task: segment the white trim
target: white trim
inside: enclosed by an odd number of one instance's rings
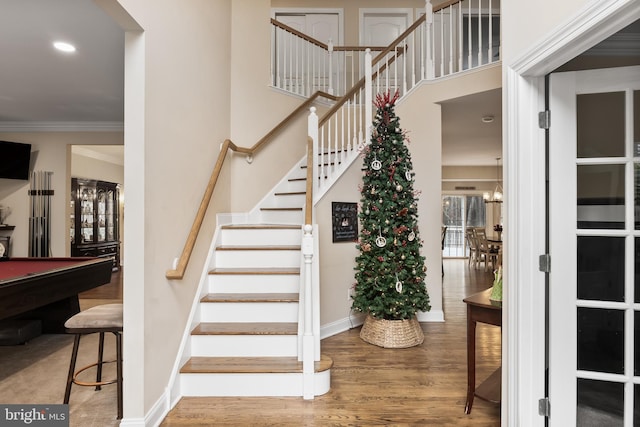
[[[503,338],[503,377],[502,426],[544,426],[544,418],[537,414],[537,400],[542,397],[545,364],[544,357],[538,357],[545,347],[544,324],[544,276],[537,269],[537,256],[544,247],[541,237],[544,227],[544,179],[543,144],[541,132],[534,123],[544,91],[540,77],[556,68],[619,29],[638,19],[640,15],[640,2],[632,0],[593,0],[571,20],[558,26],[556,31],[529,50],[504,71],[503,109],[504,125],[505,182],[506,234],[505,247],[514,249],[506,250],[505,265],[505,283],[518,284],[505,287],[505,298]]]
[[[351,313],[349,316],[321,326],[320,335],[320,339],[324,339],[338,334],[360,326],[364,323],[366,315],[362,313]],[[417,317],[419,322],[430,323],[439,322],[444,322],[444,312],[441,310],[433,310],[429,312],[418,312]]]
[[[29,122],[15,121],[0,122],[0,132],[124,132],[124,122],[120,121],[91,121],[83,122],[53,121],[31,121]]]
[[[559,25],[555,31],[512,63],[512,68],[519,74],[525,76],[541,76],[549,73],[573,58],[589,49],[609,36],[638,19],[640,6],[636,0],[592,0],[587,6],[568,22]]]

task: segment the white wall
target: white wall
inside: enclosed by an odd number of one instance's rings
[[[69,146],[75,144],[84,144],[117,145],[122,144],[122,132],[22,132],[20,133],[0,133],[0,140],[5,140],[32,144],[32,165],[34,171],[51,171],[54,194],[51,199],[51,255],[63,257],[69,255],[68,228],[68,213],[67,209],[70,191],[70,177]],[[28,229],[30,202],[28,194],[29,182],[23,181],[0,179],[0,204],[10,207],[12,212],[7,221],[16,227],[12,234],[12,256],[28,256],[29,233]]]

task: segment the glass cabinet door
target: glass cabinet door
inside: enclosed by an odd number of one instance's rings
[[[107,198],[107,194],[104,190],[100,189],[96,192],[98,193],[97,200],[97,242],[106,242],[106,212]]]
[[[75,237],[75,198],[72,191],[72,193],[70,199],[70,221],[69,225],[70,229],[70,240],[71,244],[76,244]]]
[[[94,225],[93,223],[94,217],[94,210],[95,190],[90,187],[79,185],[80,212],[81,210],[80,226],[81,242],[93,242]]]
[[[106,207],[105,215],[106,225],[106,241],[115,241],[115,224],[114,205],[114,201],[116,196],[114,190],[107,190]]]

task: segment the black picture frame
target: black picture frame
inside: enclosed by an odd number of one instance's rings
[[[358,220],[357,203],[349,202],[332,202],[332,235],[334,243],[345,242],[357,242],[358,238]]]

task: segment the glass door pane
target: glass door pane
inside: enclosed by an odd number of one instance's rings
[[[446,234],[443,247],[443,257],[469,257],[469,249],[465,237],[466,228],[484,228],[486,224],[486,208],[482,195],[443,195],[443,218],[442,223],[446,230]]]

